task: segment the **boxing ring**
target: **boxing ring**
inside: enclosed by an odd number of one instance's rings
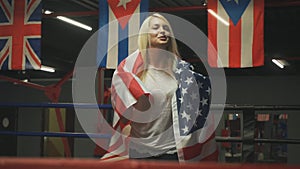
[[[57,169],[62,168],[67,169],[96,168],[126,168],[130,169],[137,168],[186,168],[221,169],[246,169],[251,168],[268,169],[285,168],[289,169],[300,168],[300,165],[272,164],[251,164],[246,161],[242,161],[242,163],[210,163],[212,162],[199,163],[179,164],[175,162],[162,162],[154,161],[132,160],[127,160],[115,162],[104,162],[94,158],[87,159],[73,158],[71,157],[70,148],[67,142],[67,138],[82,138],[87,139],[91,138],[104,139],[109,139],[111,135],[103,133],[89,133],[65,132],[64,126],[59,121],[61,121],[60,114],[60,108],[98,109],[108,110],[113,108],[110,104],[103,104],[73,103],[58,103],[58,99],[60,95],[61,86],[73,75],[69,72],[64,78],[54,85],[44,86],[21,81],[16,79],[0,76],[0,79],[6,80],[13,83],[17,83],[43,91],[50,101],[49,103],[0,103],[0,107],[12,107],[16,108],[25,107],[32,108],[30,107],[41,108],[54,108],[60,127],[60,132],[45,132],[23,131],[10,131],[0,130],[0,135],[8,135],[20,137],[24,136],[41,137],[54,137],[61,138],[64,144],[65,158],[54,158],[46,157],[36,158],[28,157],[30,158],[18,157],[0,157],[0,168],[14,169],[17,168],[24,169],[35,168],[48,169],[46,168]],[[300,144],[300,140],[296,139],[254,139],[253,136],[247,136],[240,138],[224,137],[216,136],[216,142],[241,142],[246,145],[248,145],[247,149],[243,149],[243,153],[248,154],[246,153],[253,150],[253,145],[249,150],[249,145],[256,143],[275,143]],[[300,106],[261,106],[257,107],[249,106],[234,106],[227,105],[224,110],[246,110],[244,121],[251,119],[254,119],[254,110],[271,110],[275,109],[280,110],[300,110]],[[251,130],[253,126],[249,127],[244,128],[244,132]]]
[[[180,164],[173,162],[164,162],[135,160],[131,160],[115,162],[102,162],[98,160],[82,159],[57,159],[27,158],[0,158],[0,168],[11,169],[30,169],[34,168],[47,169],[83,169],[87,168],[92,169],[148,169],[152,168],[167,169],[171,169],[169,168],[176,169],[182,168],[189,169],[251,169],[255,168],[260,169],[298,169],[300,166],[290,166],[278,164],[233,164],[209,163],[190,163]]]
[[[67,156],[64,158],[23,158],[11,157],[13,158],[4,157],[0,158],[0,168],[16,168],[27,169],[37,167],[45,169],[48,168],[55,169],[62,168],[66,169],[87,168],[136,168],[201,168],[205,169],[216,168],[229,168],[233,169],[234,168],[248,169],[255,167],[259,167],[260,169],[279,168],[286,168],[288,169],[299,168],[300,166],[295,166],[283,164],[252,164],[244,163],[240,164],[224,163],[210,163],[206,162],[201,164],[197,163],[185,164],[180,164],[172,162],[164,162],[136,160],[129,160],[114,162],[105,162],[95,159],[85,159],[71,158]],[[21,131],[0,131],[0,135],[28,136],[39,137],[47,137],[70,138],[83,138],[87,139],[92,138],[108,139],[112,136],[108,134],[90,133],[62,132],[43,132]],[[113,108],[109,104],[97,105],[82,103],[50,103],[32,104],[22,103],[18,104],[8,103],[0,103],[0,107],[31,107],[54,108],[70,108],[74,107],[83,109],[90,108],[109,109]],[[258,139],[246,140],[246,138],[239,138],[223,137],[217,136],[216,138],[217,142],[240,142],[252,144],[255,143],[277,143],[296,144],[300,144],[300,140],[294,139],[287,139],[283,140],[277,139]],[[227,106],[225,109],[229,110],[234,109],[244,109],[247,107],[233,107]],[[276,107],[279,109],[299,109],[299,107]],[[270,107],[262,106],[255,109],[265,109],[269,111]]]

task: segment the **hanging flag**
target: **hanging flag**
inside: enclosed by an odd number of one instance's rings
[[[41,42],[41,23],[42,9],[41,0],[0,0],[0,70],[15,70],[36,69],[40,69],[41,66],[41,62],[40,58],[41,54],[40,50]]]
[[[262,66],[264,63],[264,0],[208,0],[208,38],[216,50],[212,50],[210,45],[208,49],[208,61],[211,67],[219,67],[238,68]]]
[[[288,114],[284,113],[285,114],[280,114],[279,117],[279,119],[287,120],[288,118]]]
[[[257,114],[257,121],[269,121],[270,119],[270,115],[268,114]]]
[[[119,63],[138,48],[137,43],[137,37],[139,30],[140,26],[145,18],[147,17],[145,12],[149,11],[148,10],[148,0],[99,0],[99,29],[98,54],[98,58],[99,67],[102,67],[110,69],[115,69]],[[104,56],[101,59],[100,55]]]

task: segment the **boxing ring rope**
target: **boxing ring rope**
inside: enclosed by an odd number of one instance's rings
[[[200,169],[251,169],[255,168],[260,169],[299,169],[299,166],[292,165],[274,164],[244,164],[222,163],[189,163],[179,164],[175,162],[150,161],[138,160],[128,160],[113,162],[102,162],[98,160],[84,159],[72,159],[40,158],[0,158],[0,168],[11,169],[30,169],[34,168],[47,169],[100,169],[150,169],[154,168],[165,169]]]
[[[90,108],[109,109],[112,109],[112,105],[108,104],[97,104],[79,103],[0,103],[0,107],[25,107],[48,108],[81,108],[83,109]]]
[[[53,108],[77,108],[81,109],[94,108],[105,109],[107,110],[112,109],[112,105],[108,104],[100,104],[78,103],[0,103],[0,107],[20,107]],[[23,131],[19,132],[7,131],[0,131],[0,135],[4,135],[27,136],[35,136],[58,137],[67,137],[90,138],[98,138],[109,139],[111,135],[107,134],[91,133],[57,132],[35,132]],[[239,142],[262,143],[277,143],[296,144],[300,144],[300,139],[263,139],[259,138],[249,139],[244,139],[240,137],[224,137],[216,136],[216,142]],[[242,110],[246,109],[265,110],[300,110],[300,106],[252,106],[244,105],[246,106],[230,105],[226,105],[224,110]],[[218,109],[221,105],[212,105],[212,109]]]
[[[99,104],[79,103],[0,103],[0,107],[36,107],[55,108],[84,108],[91,108],[108,109],[112,109],[112,105],[110,104]],[[279,105],[275,106],[271,105],[262,106],[250,105],[239,105],[227,104],[226,103],[225,108],[224,105],[212,104],[210,109],[214,110],[224,107],[224,111],[225,110],[242,110],[246,109],[263,110],[300,110],[300,106],[296,105]]]
[[[249,139],[244,139],[240,137],[224,137],[216,136],[215,138],[217,142],[242,142],[259,143],[271,143],[288,144],[300,144],[300,139],[263,139],[259,138]]]
[[[6,135],[23,136],[32,136],[49,137],[65,137],[82,138],[98,138],[107,139],[111,138],[111,135],[109,134],[90,133],[86,133],[64,132],[32,132],[24,131],[20,132],[8,131],[0,131],[0,135]]]
[[[23,82],[22,80],[8,77],[0,75],[0,79],[10,82],[14,84],[18,84],[35,89],[39,90],[44,92],[44,93],[52,103],[58,103],[61,92],[61,88],[63,84],[69,80],[73,75],[73,70],[69,72],[66,75],[56,83],[51,85],[45,86],[42,85],[29,82]],[[64,132],[66,130],[65,129],[62,118],[61,112],[59,108],[55,108],[56,117],[58,124],[60,132]],[[66,157],[71,157],[71,153],[70,148],[68,141],[65,137],[63,137],[61,138],[64,146],[64,149]]]
[[[5,135],[24,136],[31,136],[50,137],[65,137],[84,138],[97,138],[108,139],[112,136],[108,134],[89,133],[85,133],[63,132],[32,132],[24,131],[20,132],[6,131],[0,131],[0,135]],[[215,138],[217,142],[243,142],[247,141],[253,143],[271,143],[290,144],[300,144],[300,139],[257,139],[257,138],[249,140],[243,139],[239,137],[224,137],[216,136]]]
[[[66,169],[71,168],[73,169],[78,168],[155,168],[201,168],[205,169],[232,168],[242,168],[249,169],[254,167],[258,167],[258,165],[246,164],[248,165],[238,164],[215,164],[207,163],[199,165],[200,164],[182,164],[178,165],[177,163],[169,162],[161,162],[137,161],[133,160],[113,163],[104,163],[97,160],[70,159],[58,158],[60,159],[44,158],[2,158],[0,160],[0,168],[17,168],[26,169],[39,167],[44,169],[49,168],[62,168]],[[72,72],[70,72],[62,79],[57,84],[46,86],[19,81],[21,80],[0,76],[0,79],[3,79],[13,83],[21,84],[25,86],[34,88],[38,90],[44,91],[46,96],[50,99],[51,103],[0,103],[0,107],[21,107],[54,108],[59,118],[60,112],[59,108],[78,108],[82,109],[89,108],[95,108],[107,110],[112,109],[112,106],[108,104],[101,104],[75,103],[58,103],[58,100],[60,93],[61,86],[72,76]],[[18,132],[12,131],[0,131],[0,135],[30,136],[41,137],[61,137],[64,143],[65,153],[66,157],[70,157],[70,150],[66,138],[94,138],[109,139],[111,136],[107,134],[93,133],[78,133],[64,132],[63,126],[60,126],[60,132],[41,132],[19,131]],[[216,136],[216,142],[239,142],[255,144],[256,143],[277,143],[296,144],[300,144],[300,140],[294,139],[257,139],[226,137],[222,137]],[[293,106],[263,106],[241,105],[225,105],[225,110],[280,110],[300,110],[300,106],[295,105]],[[289,166],[280,164],[272,165],[263,165],[259,164],[259,169],[270,168],[289,168],[287,169],[299,168],[299,166]],[[212,109],[218,109],[223,107],[223,105],[212,105]],[[61,119],[57,118],[59,122]]]
[[[48,108],[74,108],[85,109],[96,108],[103,109],[107,110],[112,109],[112,105],[108,104],[100,104],[78,103],[0,103],[0,107],[25,107]],[[20,132],[4,131],[0,131],[0,135],[5,135],[28,136],[36,136],[59,137],[68,137],[91,138],[103,138],[107,139],[111,136],[107,134],[91,133],[57,132],[32,132],[24,131]],[[244,139],[240,137],[222,137],[216,136],[216,141],[219,142],[245,142],[245,141],[253,143],[279,143],[296,144],[300,144],[300,139]],[[300,106],[252,106],[244,105],[246,106],[230,105],[226,105],[224,109],[227,110],[242,110],[246,109],[265,110],[300,110]],[[218,109],[221,105],[212,105],[212,109]]]
[[[92,108],[107,109],[112,109],[112,105],[108,104],[98,104],[78,103],[0,103],[0,107],[25,107],[46,108],[71,108],[88,109]],[[0,135],[5,135],[26,136],[36,136],[57,137],[66,137],[87,138],[99,138],[108,139],[112,136],[108,134],[91,133],[87,133],[61,132],[32,132],[24,131],[20,132],[6,131],[0,131]]]
[[[65,159],[54,159],[50,158],[45,159],[35,158],[0,158],[0,168],[15,168],[28,169],[37,166],[44,169],[49,168],[62,168],[66,169],[71,168],[73,169],[78,168],[115,168],[157,168],[196,168],[215,168],[213,169],[222,168],[242,168],[249,169],[254,167],[253,165],[227,164],[218,165],[218,163],[214,164],[206,163],[200,165],[198,164],[183,164],[178,165],[177,163],[169,162],[150,162],[130,160],[124,162],[110,163],[99,162],[99,160]],[[78,138],[93,138],[108,139],[112,136],[108,134],[90,133],[82,133],[60,132],[39,132],[21,131],[17,132],[11,131],[0,131],[0,135],[30,136],[43,137],[58,137],[65,138],[69,137]],[[73,107],[84,109],[94,108],[105,109],[112,109],[111,104],[105,104],[73,103],[4,103],[0,103],[0,107],[21,107],[66,108],[75,108]],[[216,136],[216,142],[247,142],[252,144],[257,143],[275,143],[296,144],[300,144],[300,139],[259,139],[255,138],[253,139],[237,137],[222,137]],[[300,110],[299,106],[247,106],[229,105],[225,106],[225,110],[242,110],[247,109],[270,110],[275,110],[279,109],[286,110]],[[300,168],[296,166],[291,166],[280,164],[275,166],[271,165],[255,164],[255,167],[259,167],[261,169],[278,167],[278,169],[285,168],[289,169]],[[218,109],[220,105],[212,105],[212,109]],[[73,164],[78,163],[78,166]]]

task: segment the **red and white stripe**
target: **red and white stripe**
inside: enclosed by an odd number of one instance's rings
[[[208,61],[211,67],[221,67],[236,68],[251,67],[262,66],[264,63],[264,0],[251,0],[249,4],[238,23],[234,25],[219,0],[210,0],[208,4],[208,9],[212,10],[219,16],[229,23],[229,27],[217,19],[208,12],[208,38],[215,49],[216,53],[209,45],[208,52]]]
[[[147,96],[150,92],[141,84],[143,84],[140,80],[136,75],[141,69],[143,65],[143,61],[139,51],[136,51],[122,61],[116,70],[113,77],[111,89],[112,89],[112,103],[114,107],[115,112],[113,122],[113,127],[115,131],[111,139],[109,146],[108,153],[103,156],[100,160],[107,161],[111,161],[128,159],[128,146],[129,138],[121,134],[124,128],[128,126],[128,123],[124,124],[121,122],[120,117],[123,113],[135,103],[140,96],[146,94]]]
[[[125,160],[129,158],[128,155],[128,149],[129,137],[122,135],[122,129],[126,126],[122,125],[119,125],[120,120],[116,125],[115,127],[116,127],[114,134],[111,139],[110,141],[109,148],[107,151],[109,153],[107,153],[100,159],[103,161],[114,161]]]
[[[115,107],[115,111],[120,114],[121,114],[126,111],[129,107],[133,105],[141,95],[147,94],[151,93],[144,87],[143,87],[142,83],[138,77],[136,75],[141,68],[143,63],[142,58],[139,52],[137,51],[136,51],[125,59],[126,60],[122,61],[116,70],[113,77],[112,82],[112,103]]]
[[[174,133],[176,142],[176,146],[178,150],[178,157],[181,163],[182,162],[189,162],[210,161],[216,161],[218,160],[219,150],[218,152],[218,147],[215,140],[215,130],[214,116],[210,113],[207,118],[206,122],[203,128],[199,129],[188,135],[184,136],[180,136],[180,135],[177,130],[174,130]],[[177,113],[173,113],[173,118],[177,119]],[[173,111],[177,112],[177,108],[173,106]],[[178,127],[178,123],[174,123],[174,128]]]
[[[201,143],[197,143],[191,146],[187,146],[181,149],[179,149],[179,152],[181,152],[184,160],[181,160],[186,162],[209,161],[217,161],[218,157],[218,148],[216,143],[214,139],[215,138],[215,134],[213,133],[205,142]]]

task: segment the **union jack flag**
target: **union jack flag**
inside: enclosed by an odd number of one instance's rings
[[[42,9],[41,0],[0,0],[0,70],[15,70],[36,69],[40,69],[41,65],[41,61],[40,58],[41,54],[40,50],[41,42],[41,21]]]
[[[179,85],[173,97],[172,113],[174,134],[179,161],[182,162],[212,160],[217,160],[218,155],[217,146],[214,137],[214,122],[213,115],[209,113],[210,101],[210,95],[211,91],[209,78],[197,73],[193,72],[190,64],[182,60],[179,60],[176,67],[175,75]],[[138,77],[137,74],[143,67],[143,62],[140,52],[136,51],[121,62],[114,74],[112,82],[112,102],[115,111],[113,127],[116,131],[113,135],[110,142],[108,153],[101,158],[106,161],[127,159],[129,151],[128,152],[130,138],[120,134],[130,122],[125,123],[121,120],[121,116],[125,111],[129,110],[139,97],[144,94],[147,95],[151,94]]]

